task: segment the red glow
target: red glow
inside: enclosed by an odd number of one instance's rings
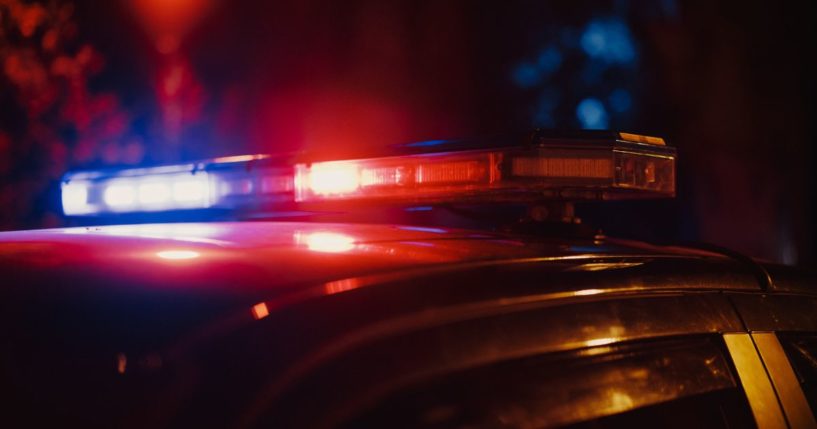
[[[168,57],[159,74],[157,85],[157,97],[161,108],[164,131],[168,142],[177,142],[184,127],[196,122],[200,118],[205,101],[205,95],[203,87],[196,78],[190,64],[185,60],[176,56]]]
[[[134,12],[142,22],[147,31],[154,40],[157,50],[163,54],[170,54],[177,51],[184,35],[188,33],[193,26],[200,21],[213,5],[213,0],[130,0],[129,2]]]
[[[344,162],[332,162],[324,163],[314,164],[305,179],[311,191],[319,195],[340,194],[352,192],[356,190],[360,187],[360,173],[356,164]]]
[[[163,259],[170,260],[181,260],[194,259],[199,257],[199,253],[195,251],[187,250],[164,250],[156,253],[157,256]]]
[[[400,102],[362,90],[358,91],[347,88],[322,87],[306,89],[281,85],[271,88],[251,89],[264,95],[264,101],[253,114],[243,119],[250,121],[249,129],[237,128],[220,130],[224,134],[249,131],[256,152],[283,152],[305,150],[328,158],[341,159],[347,158],[350,150],[380,149],[387,142],[409,142],[417,139],[411,125],[416,122],[410,110]]]
[[[460,161],[462,162],[434,163],[422,164],[417,167],[416,180],[417,183],[441,183],[464,182],[474,182],[482,180],[488,175],[489,167],[486,162],[478,161]]]
[[[355,241],[353,237],[343,234],[328,232],[314,232],[305,234],[300,233],[296,233],[294,237],[297,244],[305,244],[308,249],[315,252],[334,253],[346,252],[355,248]]]
[[[339,293],[355,289],[359,287],[361,282],[356,278],[347,279],[326,283],[324,286],[324,292],[328,295]]]
[[[120,374],[124,374],[126,370],[127,366],[127,356],[123,353],[119,353],[117,356],[117,372]]]
[[[268,316],[269,314],[269,310],[265,302],[260,303],[256,304],[251,308],[251,312],[253,316],[257,321]]]

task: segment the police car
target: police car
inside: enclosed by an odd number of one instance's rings
[[[388,156],[335,160],[249,156],[154,168],[69,173],[62,183],[64,213],[81,227],[0,233],[2,413],[3,427],[465,428],[616,427],[703,427],[814,428],[817,409],[817,292],[813,277],[794,268],[762,263],[723,249],[661,246],[607,237],[579,223],[572,210],[573,202],[674,196],[676,151],[658,138],[621,133],[562,135],[535,132],[518,141],[430,142],[407,146]],[[435,213],[497,213],[510,207],[525,207],[525,219],[494,228],[470,229],[449,227]],[[354,210],[424,216],[429,222],[388,223],[324,222],[319,214]],[[232,217],[246,220],[115,224],[160,214],[174,220]]]

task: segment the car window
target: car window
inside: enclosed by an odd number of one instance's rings
[[[811,408],[812,412],[817,413],[817,334],[781,334],[780,340],[791,363],[802,389]]]
[[[600,346],[576,352],[526,358],[463,371],[416,385],[388,397],[347,423],[345,427],[502,428],[572,427],[581,428],[646,427],[753,427],[754,423],[746,398],[740,389],[719,338],[697,338],[617,346]]]

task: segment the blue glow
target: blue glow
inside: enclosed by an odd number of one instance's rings
[[[576,109],[576,115],[583,129],[606,129],[608,126],[608,115],[606,110],[601,101],[595,98],[584,98],[578,105]]]
[[[605,71],[609,68],[608,64],[601,61],[588,61],[581,70],[581,77],[582,83],[589,86],[591,85],[604,84],[603,79]]]
[[[430,206],[417,206],[415,207],[411,207],[404,209],[405,211],[410,212],[430,211],[434,208]]]
[[[632,98],[629,92],[624,89],[620,88],[615,90],[610,94],[608,98],[609,104],[612,110],[619,113],[622,113],[630,110],[632,106]]]
[[[403,230],[414,231],[434,233],[440,234],[444,234],[448,233],[448,230],[441,228],[424,227],[416,226],[399,226],[396,228]]]
[[[204,208],[209,206],[209,185],[206,173],[200,173],[194,176],[186,173],[179,174],[162,174],[112,180],[105,187],[103,193],[103,204],[112,211],[156,211],[189,208]]]
[[[62,185],[63,212],[68,215],[78,215],[111,212],[157,211],[202,208],[210,207],[211,184],[207,173],[201,172],[194,175],[187,173],[164,173],[136,175],[127,177],[115,177],[105,180],[83,181],[71,180]]]
[[[661,0],[660,4],[663,11],[665,15],[673,18],[678,17],[679,13],[679,8],[677,2],[674,0]]]
[[[558,106],[560,97],[560,93],[554,89],[546,89],[541,93],[534,111],[533,114],[534,125],[540,127],[555,127],[556,124],[553,113]]]
[[[424,147],[441,145],[446,143],[450,141],[447,140],[430,140],[428,141],[416,142],[405,144],[405,146],[410,147]]]
[[[105,170],[69,172],[64,177],[61,185],[64,214],[69,215],[98,215],[110,213],[133,213],[211,209],[229,209],[266,202],[292,201],[294,197],[292,189],[292,171],[290,167],[271,165],[260,165],[250,169],[248,163],[266,159],[265,154],[216,158],[189,163],[142,168],[132,168],[115,171]]]
[[[600,59],[610,63],[628,64],[634,62],[636,58],[636,51],[634,42],[628,26],[619,18],[605,18],[591,21],[586,27],[581,36],[580,43],[583,50],[591,57]]]
[[[539,84],[542,79],[542,73],[536,65],[527,62],[519,65],[512,71],[512,79],[517,85],[523,88],[530,88]]]
[[[555,46],[550,46],[540,53],[537,63],[542,74],[549,75],[553,73],[559,69],[563,60],[561,52]]]
[[[573,252],[582,253],[598,253],[605,250],[607,248],[604,246],[569,246],[569,250]]]

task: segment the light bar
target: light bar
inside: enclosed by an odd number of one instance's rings
[[[627,134],[623,134],[618,139],[589,141],[568,144],[563,141],[491,150],[474,150],[303,164],[296,165],[295,198],[300,202],[371,200],[375,201],[422,202],[426,203],[531,201],[537,199],[563,199],[570,200],[672,197],[675,193],[675,150],[656,138]]]
[[[292,200],[292,169],[271,166],[264,162],[269,157],[262,155],[240,157],[218,158],[210,161],[179,165],[111,171],[91,171],[66,174],[62,182],[62,198],[63,210],[66,215],[78,215],[82,216],[106,214],[206,209],[231,209],[271,202]]]
[[[550,137],[535,133],[517,146],[495,145],[473,149],[464,142],[456,142],[456,147],[435,144],[436,152],[361,159],[290,164],[262,155],[231,157],[180,165],[112,171],[96,171],[69,173],[63,178],[62,201],[65,215],[79,216],[187,210],[277,208],[298,203],[312,210],[313,204],[367,202],[405,204],[501,203],[506,202],[530,203],[545,200],[584,200],[671,197],[675,194],[675,149],[665,145],[662,139],[631,134],[595,134],[590,137]]]

